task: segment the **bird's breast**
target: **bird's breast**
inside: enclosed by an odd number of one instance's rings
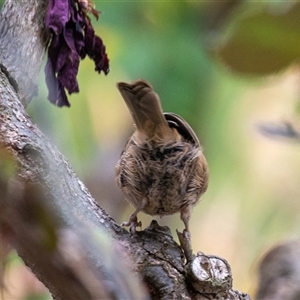
[[[117,165],[117,182],[128,200],[133,206],[138,207],[144,197],[148,200],[146,205],[143,210],[146,213],[152,215],[161,215],[172,214],[179,211],[188,202],[192,204],[196,203],[201,193],[201,180],[198,178],[200,174],[200,156],[203,155],[201,149],[183,141],[162,146],[146,143],[138,146],[133,140],[128,142],[127,146],[124,150]]]

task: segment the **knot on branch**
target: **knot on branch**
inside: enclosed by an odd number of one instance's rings
[[[187,274],[189,278],[191,283],[196,290],[201,293],[216,293],[230,290],[232,287],[232,276],[230,267],[228,263],[225,259],[212,255],[206,255],[199,251],[192,261],[187,264]]]
[[[249,295],[242,293],[238,291],[232,290],[232,276],[231,269],[227,261],[224,259],[214,255],[206,255],[202,252],[198,252],[196,256],[194,256],[193,260],[187,263],[186,267],[187,277],[189,284],[191,284],[194,289],[202,295],[205,295],[206,299],[217,299],[240,300],[250,300]]]

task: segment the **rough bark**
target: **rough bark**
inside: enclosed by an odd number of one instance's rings
[[[182,248],[175,243],[168,229],[154,222],[145,230],[132,235],[118,225],[99,206],[73,171],[67,161],[30,119],[23,106],[29,102],[35,91],[34,85],[42,60],[48,38],[48,34],[44,27],[43,19],[47,4],[47,0],[6,0],[0,15],[0,142],[11,155],[18,166],[18,178],[8,180],[2,184],[7,192],[0,197],[1,204],[0,221],[5,238],[16,248],[19,254],[41,281],[45,283],[55,299],[147,299],[146,285],[152,299],[249,299],[247,295],[233,290],[230,268],[225,260],[200,253],[195,257],[191,255],[186,266]],[[133,263],[127,263],[131,259]]]
[[[26,105],[35,94],[37,90],[35,84],[37,76],[40,70],[41,62],[49,35],[44,28],[44,17],[48,2],[47,0],[30,0],[32,1],[23,0],[15,1],[11,0],[5,2],[0,13],[0,63],[7,71],[9,75],[10,81],[18,92],[20,100]]]

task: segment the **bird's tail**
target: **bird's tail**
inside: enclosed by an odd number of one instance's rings
[[[117,87],[126,103],[129,110],[136,126],[137,132],[142,138],[160,139],[163,141],[174,138],[173,131],[169,126],[163,114],[163,113],[159,97],[148,83],[142,80],[138,80],[130,84],[122,82],[117,83]]]

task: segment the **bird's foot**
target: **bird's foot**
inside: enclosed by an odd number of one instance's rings
[[[141,227],[142,225],[141,221],[138,221],[137,216],[135,215],[131,215],[128,221],[126,222],[124,222],[120,225],[124,227],[129,227],[130,233],[134,234],[136,231],[136,227]]]

